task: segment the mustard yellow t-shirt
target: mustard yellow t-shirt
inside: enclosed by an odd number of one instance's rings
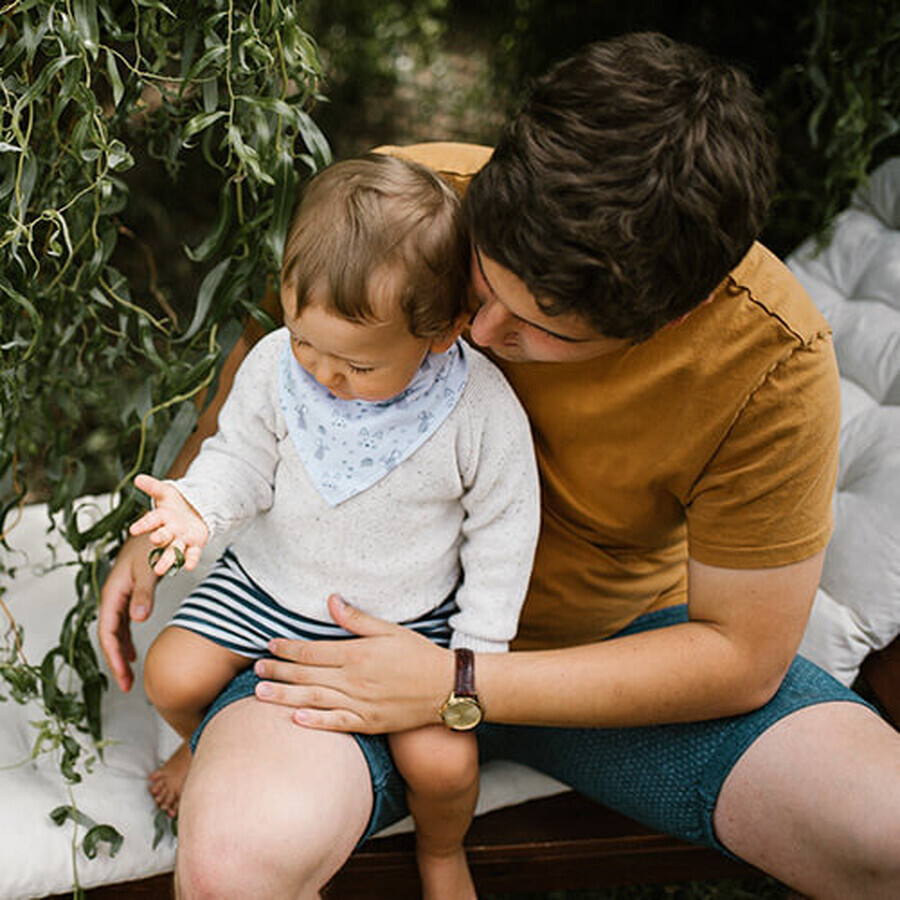
[[[687,601],[687,555],[706,564],[735,568],[775,567],[802,560],[825,548],[832,529],[832,499],[837,463],[839,420],[838,374],[828,325],[790,271],[762,245],[756,244],[705,305],[646,341],[582,363],[499,363],[530,416],[541,474],[542,528],[532,579],[515,646],[519,649],[574,645],[607,637],[643,613]],[[490,155],[490,148],[436,144],[389,149],[445,173],[459,190]]]

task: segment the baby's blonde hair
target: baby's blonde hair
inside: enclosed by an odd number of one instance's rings
[[[285,311],[298,316],[314,292],[335,313],[351,321],[370,322],[379,319],[372,307],[373,277],[388,274],[398,302],[405,315],[411,335],[428,339],[448,332],[466,308],[469,246],[457,195],[439,176],[422,166],[390,156],[371,154],[333,164],[314,177],[303,192],[287,236],[281,276],[283,298],[294,300],[295,309]]]

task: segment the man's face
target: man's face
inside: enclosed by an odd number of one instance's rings
[[[627,339],[608,338],[597,333],[579,316],[572,314],[549,316],[541,310],[534,296],[519,277],[487,256],[476,245],[472,255],[472,285],[479,307],[471,323],[470,336],[475,343],[488,348],[500,358],[515,362],[577,362],[597,357],[616,350],[629,343]]]

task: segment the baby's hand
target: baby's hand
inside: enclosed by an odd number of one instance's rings
[[[200,560],[202,549],[209,539],[209,529],[202,518],[173,485],[160,481],[148,475],[142,474],[135,478],[135,487],[151,496],[155,507],[132,524],[129,530],[132,535],[149,533],[149,539],[156,549],[151,553],[151,566],[155,574],[162,576],[174,565],[179,568],[182,561],[187,570],[193,569]]]

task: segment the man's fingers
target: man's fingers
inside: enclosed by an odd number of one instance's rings
[[[258,698],[267,702],[299,708],[310,708],[324,710],[347,709],[347,697],[340,689],[319,685],[314,686],[262,681],[256,687],[255,691]]]
[[[350,708],[348,704],[349,698],[339,690],[320,686],[303,686],[262,682],[256,688],[256,696],[263,701],[293,708],[292,719],[299,725],[318,729],[345,732],[379,733],[378,717],[368,710]]]
[[[149,617],[152,612],[154,603],[154,593],[152,584],[138,583],[133,587],[129,609],[129,613],[131,621],[140,622],[144,621]]]
[[[363,718],[348,710],[341,709],[333,710],[322,710],[303,708],[294,711],[291,718],[298,725],[319,730],[342,732],[373,733]]]
[[[378,618],[364,612],[348,604],[343,598],[336,594],[332,594],[328,599],[328,607],[334,621],[347,630],[360,636],[376,636],[389,633],[402,626]]]
[[[313,641],[278,638],[269,642],[268,649],[274,656],[289,662],[285,668],[279,671],[286,676],[283,680],[291,680],[289,674],[297,669],[294,663],[316,667],[339,667],[345,664],[352,647],[350,641]],[[257,674],[261,674],[260,667],[266,668],[265,677],[276,677],[269,674],[268,667],[276,664],[277,660],[260,660],[257,664]]]

